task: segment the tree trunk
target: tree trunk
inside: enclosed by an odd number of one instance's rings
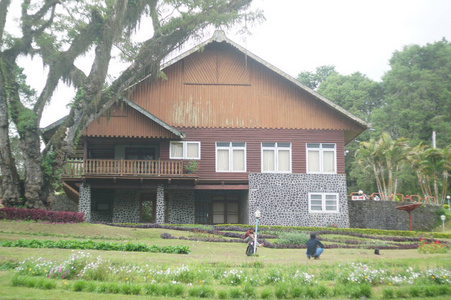
[[[26,206],[29,208],[49,208],[49,204],[47,202],[47,197],[46,193],[43,193],[44,181],[44,176],[42,168],[42,160],[40,150],[40,142],[37,125],[36,126],[35,130],[28,130],[21,138],[21,147],[23,155],[25,171],[26,176],[25,177],[24,187],[25,191],[24,195],[26,200]]]
[[[7,206],[21,205],[20,188],[20,180],[15,163],[14,159],[11,152],[9,137],[8,112],[6,101],[5,87],[2,74],[0,71],[0,171],[2,175],[0,183],[2,187],[1,190],[3,194],[0,196],[3,200],[3,204]]]

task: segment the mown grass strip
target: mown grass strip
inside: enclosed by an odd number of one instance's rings
[[[16,241],[0,240],[0,246],[5,247],[41,248],[75,249],[88,250],[122,251],[144,252],[163,253],[186,254],[190,254],[189,246],[163,246],[151,245],[151,246],[141,243],[124,243],[110,242],[86,240],[82,241],[72,240],[61,240],[55,241],[47,240],[25,239],[16,240]]]

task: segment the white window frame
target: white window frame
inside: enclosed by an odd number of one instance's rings
[[[246,142],[216,142],[215,145],[216,149],[215,150],[215,168],[216,172],[225,173],[242,173],[247,172],[247,154],[246,147],[247,149],[247,144]],[[233,170],[233,150],[244,150],[244,170]],[[228,150],[229,158],[229,166],[228,170],[218,170],[218,150]],[[218,144],[226,144],[224,143],[228,143],[228,146],[218,146]],[[240,146],[236,144],[244,144],[244,146]]]
[[[308,194],[308,205],[309,213],[339,213],[339,194],[337,193],[324,193],[318,192],[320,193],[315,192],[311,192],[309,193]],[[327,210],[326,205],[326,197],[328,196],[335,196],[336,200],[336,209],[334,210]],[[312,197],[313,195],[317,195],[321,196],[321,210],[312,210]]]
[[[337,145],[334,143],[310,143],[306,143],[306,172],[309,174],[337,174]],[[309,171],[309,150],[312,151],[318,151],[319,153],[319,167],[320,171]],[[333,152],[334,158],[334,171],[332,172],[325,172],[324,169],[323,161],[324,157],[324,152]],[[325,145],[332,145],[335,147],[331,148],[326,148]],[[316,145],[317,144],[320,146],[318,147],[312,147],[312,145]]]
[[[201,157],[201,144],[200,142],[190,141],[171,141],[170,144],[169,155],[170,159],[200,159]],[[189,157],[187,153],[187,145],[189,144],[197,144],[198,146],[198,156],[196,157]],[[175,156],[173,154],[172,145],[174,144],[182,144],[182,151],[183,153],[181,157]]]
[[[261,172],[264,173],[292,173],[292,144],[288,142],[273,142],[275,143],[267,142],[262,142],[261,145]],[[275,170],[273,171],[267,171],[263,170],[264,156],[263,154],[264,150],[270,150],[274,151],[274,156]],[[280,171],[279,168],[279,151],[283,151],[289,150],[289,170],[285,171]],[[285,147],[278,145],[281,144],[289,144],[289,147]],[[273,144],[273,146],[269,146],[268,144]]]

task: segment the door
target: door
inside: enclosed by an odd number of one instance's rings
[[[212,208],[213,214],[213,224],[239,224],[239,205],[238,198],[236,197],[217,196],[213,198]]]
[[[154,193],[146,193],[141,195],[140,216],[140,222],[145,223],[155,223],[156,219],[156,194]]]
[[[210,201],[205,199],[201,200],[197,200],[195,203],[195,223],[198,224],[210,224],[209,212],[210,208]]]

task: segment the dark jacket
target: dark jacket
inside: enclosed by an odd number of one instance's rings
[[[307,251],[306,251],[308,255],[314,255],[316,252],[317,247],[324,248],[324,246],[319,240],[315,239],[309,239],[306,243]]]

